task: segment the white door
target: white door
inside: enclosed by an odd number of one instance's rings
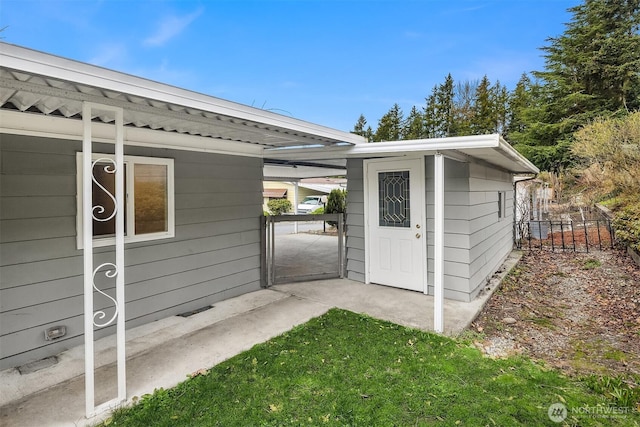
[[[425,186],[423,158],[413,160],[376,160],[366,161],[366,176],[368,187],[367,206],[365,210],[368,226],[367,241],[369,282],[424,292],[425,288],[424,272],[426,267]]]

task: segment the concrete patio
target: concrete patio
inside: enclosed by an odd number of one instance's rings
[[[217,303],[213,308],[186,318],[172,317],[127,331],[127,382],[129,402],[160,387],[169,388],[185,380],[189,374],[201,369],[210,367],[324,313],[333,306],[370,315],[374,317],[425,330],[433,330],[433,297],[396,288],[364,284],[347,280],[333,279],[320,281],[283,284]],[[84,418],[84,351],[81,346],[59,354],[56,365],[22,376],[16,368],[0,372],[0,424],[7,426],[81,426],[95,424],[107,414],[88,420]],[[513,253],[476,300],[467,303],[445,300],[445,334],[455,335],[465,329],[474,319],[503,278],[519,259],[519,254]],[[115,395],[114,387],[108,379],[115,378],[115,339],[111,337],[96,341],[96,395],[98,403]]]

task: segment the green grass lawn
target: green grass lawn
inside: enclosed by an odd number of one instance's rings
[[[320,425],[335,426],[419,426],[423,425],[472,426],[640,425],[640,414],[633,409],[617,410],[618,415],[601,417],[611,412],[611,401],[580,381],[568,378],[524,358],[488,359],[467,342],[454,340],[334,308],[328,313],[214,367],[208,373],[191,378],[170,390],[158,390],[152,395],[144,396],[137,405],[117,411],[102,424],[114,426],[276,426]],[[548,416],[549,405],[560,402],[567,406],[568,416],[564,423],[556,424]]]

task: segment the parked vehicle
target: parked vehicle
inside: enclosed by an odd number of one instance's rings
[[[301,203],[297,205],[297,210],[299,214],[308,214],[319,208],[323,206],[323,200],[327,196],[317,195],[311,195],[313,196],[308,196],[303,199]]]

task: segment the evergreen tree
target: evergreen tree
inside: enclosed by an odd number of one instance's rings
[[[473,134],[487,134],[495,132],[494,107],[492,104],[491,88],[491,84],[487,76],[485,75],[480,82],[476,89],[474,97],[473,113],[471,125],[471,130]]]
[[[425,116],[426,134],[429,137],[443,137],[455,135],[454,98],[454,81],[450,73],[448,74],[443,84],[434,86],[432,93],[426,100],[427,104],[424,112]]]
[[[505,138],[512,143],[516,143],[518,136],[526,131],[528,122],[526,118],[526,112],[532,105],[532,83],[527,73],[523,73],[514,90],[509,94],[508,107],[507,125],[504,131]]]
[[[363,114],[361,114],[358,119],[351,133],[353,133],[364,137],[370,142],[372,141],[373,133],[371,127],[367,125],[367,121]]]
[[[438,136],[438,132],[440,125],[438,119],[436,104],[436,96],[435,94],[438,86],[434,86],[431,94],[426,99],[426,104],[423,110],[424,124],[425,128],[424,131],[425,137],[430,138],[434,138]]]
[[[408,116],[404,122],[402,128],[402,139],[407,140],[420,139],[425,137],[425,119],[422,113],[414,106],[413,106]]]
[[[508,120],[509,92],[506,87],[501,85],[500,81],[496,81],[496,84],[491,89],[490,96],[491,94],[491,102],[493,106],[493,115],[494,125],[491,133],[497,133],[502,134],[506,131]]]
[[[549,45],[542,48],[545,53],[545,70],[533,74],[541,80],[540,91],[535,96],[533,102],[536,111],[529,111],[530,121],[520,137],[529,144],[519,146],[522,152],[543,169],[557,169],[570,165],[572,161],[569,150],[571,144],[573,132],[596,117],[623,113],[640,107],[640,0],[587,0],[582,4],[571,8],[572,19],[561,36],[548,39]]]
[[[384,141],[396,141],[402,139],[402,133],[403,113],[399,105],[396,102],[392,107],[379,121],[377,129],[373,136],[373,141],[377,142]]]

